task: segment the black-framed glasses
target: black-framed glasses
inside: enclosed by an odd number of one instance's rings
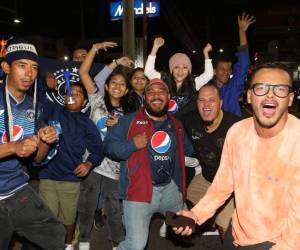
[[[260,83],[256,83],[252,85],[250,89],[251,89],[256,96],[263,96],[269,93],[271,87],[274,94],[276,96],[280,98],[284,98],[288,96],[289,94],[289,93],[293,92],[293,88],[291,86],[283,84],[274,84]]]

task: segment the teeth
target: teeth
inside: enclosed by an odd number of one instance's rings
[[[269,104],[264,104],[263,107],[268,108],[274,108],[277,106],[275,104],[271,104],[267,103]]]

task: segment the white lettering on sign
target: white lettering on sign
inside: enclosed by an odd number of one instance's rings
[[[147,7],[146,5],[146,14],[155,14],[156,12],[157,11],[155,6],[154,6],[152,2],[151,1]],[[116,10],[114,14],[114,17],[119,17],[123,15],[123,6],[120,4]],[[141,3],[140,7],[134,8],[135,14],[136,15],[142,15],[143,13],[143,3]]]

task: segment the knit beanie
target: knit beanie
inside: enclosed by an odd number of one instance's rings
[[[169,60],[169,69],[171,74],[173,70],[176,66],[181,64],[186,66],[188,69],[190,74],[192,70],[192,65],[190,59],[186,54],[182,53],[175,53]]]
[[[32,44],[23,39],[13,39],[7,48],[5,59],[5,61],[9,64],[16,60],[25,59],[32,60],[38,62],[38,55],[35,46]]]

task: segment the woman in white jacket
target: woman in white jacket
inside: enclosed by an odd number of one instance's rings
[[[177,53],[172,56],[169,61],[169,73],[163,72],[161,73],[155,70],[155,62],[157,53],[159,48],[163,46],[165,42],[162,37],[158,37],[154,39],[153,47],[150,54],[148,57],[145,67],[145,74],[150,80],[156,78],[163,79],[168,85],[170,91],[171,97],[169,108],[170,113],[174,114],[181,110],[189,102],[191,98],[195,93],[199,89],[213,78],[213,68],[211,60],[209,57],[209,53],[212,49],[212,47],[209,43],[204,47],[203,52],[205,60],[204,72],[199,76],[194,79],[191,74],[192,72],[192,66],[191,62],[189,58],[186,54],[181,53]]]

